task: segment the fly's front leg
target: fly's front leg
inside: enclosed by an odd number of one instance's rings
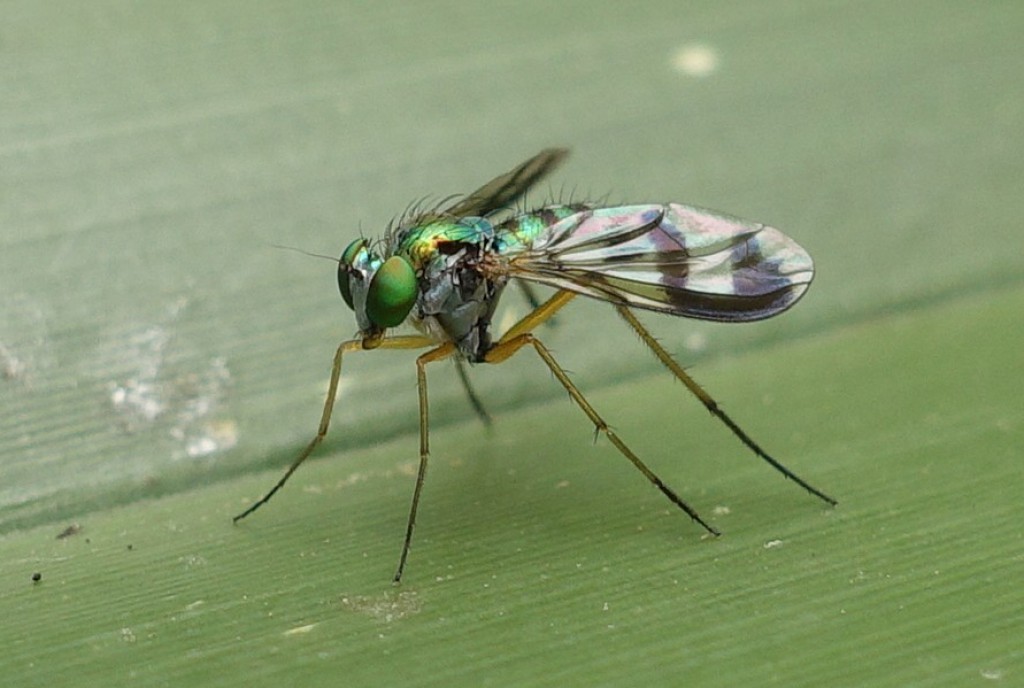
[[[719,531],[709,524],[668,486],[613,432],[570,379],[565,371],[557,362],[547,347],[529,331],[509,338],[507,335],[486,354],[484,360],[489,363],[500,363],[509,358],[526,345],[532,346],[570,396],[593,423],[597,431],[605,435],[614,446],[658,489],[674,504],[711,534],[718,535]],[[520,324],[526,323],[531,317],[527,316]],[[552,299],[556,299],[565,292],[560,292]]]
[[[417,371],[417,383],[419,403],[420,439],[420,458],[415,487],[407,523],[407,527],[399,564],[393,579],[395,583],[400,582],[409,552],[419,504],[428,464],[429,450],[429,421],[426,364],[452,356],[455,350],[455,344],[448,342],[419,356],[416,361]]]
[[[340,343],[334,356],[328,390],[317,432],[315,436],[294,460],[279,481],[261,498],[232,519],[236,523],[248,516],[265,504],[279,491],[298,468],[312,453],[323,440],[328,431],[340,378],[343,356],[347,352],[364,350],[363,339],[354,339]],[[377,343],[376,348],[397,349],[410,349],[423,348],[432,344],[432,340],[421,336],[404,336],[384,339]]]

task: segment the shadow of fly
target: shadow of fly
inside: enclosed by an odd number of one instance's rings
[[[803,248],[777,229],[709,210],[676,203],[598,207],[580,203],[554,204],[501,219],[537,183],[568,157],[567,149],[547,149],[448,206],[408,213],[388,228],[382,240],[357,239],[347,246],[338,260],[338,283],[343,300],[355,312],[360,334],[338,346],[333,361],[328,391],[317,433],[267,494],[233,519],[236,523],[268,502],[327,435],[345,353],[377,349],[428,349],[416,358],[419,408],[420,460],[395,581],[400,582],[408,557],[429,458],[427,366],[442,359],[453,359],[473,407],[485,424],[491,421],[466,377],[464,364],[500,364],[524,348],[533,349],[595,427],[669,500],[713,536],[720,533],[669,487],[624,443],[582,394],[534,331],[580,294],[609,303],[665,367],[755,454],[816,497],[833,506],[836,501],[792,472],[760,447],[667,352],[634,315],[633,308],[705,320],[736,323],[761,320],[782,313],[800,299],[813,279],[813,261]],[[505,286],[512,280],[523,286],[533,310],[494,340],[492,318]],[[528,285],[553,286],[555,295],[540,303]],[[388,331],[407,322],[420,334],[390,336]]]

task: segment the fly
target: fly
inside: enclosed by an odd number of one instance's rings
[[[344,302],[355,312],[360,334],[340,344],[334,356],[328,391],[317,433],[272,489],[233,520],[240,521],[270,500],[327,435],[345,353],[376,349],[428,349],[416,359],[419,411],[420,459],[404,540],[394,582],[401,580],[409,552],[429,457],[427,366],[439,360],[454,359],[462,382],[478,415],[487,423],[490,419],[466,377],[464,363],[500,364],[524,348],[532,348],[592,423],[662,494],[710,534],[720,534],[668,486],[609,427],[533,331],[580,294],[609,303],[661,363],[755,454],[825,503],[835,505],[837,501],[793,473],[754,442],[682,368],[636,318],[633,308],[724,323],[764,320],[788,309],[804,294],[814,277],[813,260],[801,246],[777,229],[717,212],[677,203],[622,205],[607,208],[577,203],[550,205],[500,219],[534,185],[567,158],[567,149],[546,149],[451,205],[403,218],[376,243],[361,237],[348,245],[338,259],[338,284]],[[514,280],[524,288],[533,310],[495,339],[491,330],[493,315],[505,287]],[[555,288],[555,294],[541,303],[532,293],[531,283]],[[392,336],[388,331],[408,322],[420,334]]]

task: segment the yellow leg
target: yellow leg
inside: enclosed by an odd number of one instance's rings
[[[722,422],[753,452],[789,479],[793,480],[807,491],[833,506],[837,504],[836,500],[809,484],[767,453],[756,443],[720,408],[715,400],[691,377],[683,369],[668,353],[647,330],[630,310],[622,306],[615,306],[620,315],[640,337],[643,342],[687,389],[698,398],[708,411]]]
[[[354,339],[340,343],[334,356],[328,391],[317,433],[302,452],[297,456],[281,478],[263,497],[254,503],[244,511],[233,518],[235,523],[249,515],[268,502],[283,486],[297,469],[312,453],[323,440],[327,434],[340,378],[343,355],[347,352],[364,350],[365,342],[361,339]],[[413,349],[424,348],[434,343],[431,339],[421,336],[401,336],[374,341],[375,348],[390,349]]]
[[[673,503],[687,514],[711,534],[718,535],[719,531],[703,520],[697,512],[683,500],[656,475],[609,427],[574,384],[546,347],[529,331],[510,337],[506,334],[485,357],[485,363],[499,363],[507,359],[525,346],[531,345],[571,397],[593,423],[597,432],[603,433],[616,448],[656,487]],[[531,314],[510,331],[518,329],[528,329],[533,323],[542,322],[571,298],[559,298],[564,292],[560,292],[533,313],[537,314],[546,305],[555,303],[554,307],[548,312],[537,315]]]
[[[546,301],[525,316],[505,332],[492,350],[498,349],[501,345],[523,334],[531,332],[550,318],[559,310],[572,300],[577,295],[572,292],[562,290],[557,292]],[[515,352],[511,352],[499,360],[493,361],[488,358],[488,362],[500,362]]]
[[[426,365],[432,362],[444,359],[452,355],[456,351],[454,343],[447,342],[419,356],[416,361],[420,424],[420,460],[413,497],[407,522],[407,528],[399,564],[393,579],[395,583],[400,582],[409,552],[420,499],[427,469],[429,453],[429,422]]]

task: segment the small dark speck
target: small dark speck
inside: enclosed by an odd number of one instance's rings
[[[36,583],[40,582],[42,580],[42,576],[41,572],[34,572],[31,577],[33,582]]]
[[[132,544],[128,544],[126,547],[126,548],[128,551],[132,551],[133,550],[133,546]]]
[[[80,533],[82,529],[80,525],[75,522],[67,527],[56,536],[56,539],[63,539],[74,536]]]

